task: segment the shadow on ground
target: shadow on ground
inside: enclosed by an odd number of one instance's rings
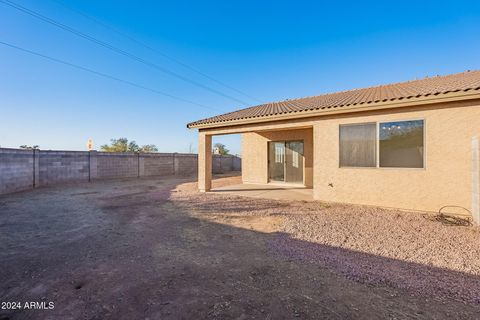
[[[281,208],[283,202],[259,201],[254,205],[245,203],[241,198],[229,199],[227,211],[222,195],[189,193],[177,187],[191,180],[184,178],[114,181],[46,189],[0,197],[0,301],[35,301],[54,302],[55,308],[50,310],[0,310],[0,319],[199,319],[289,319],[297,317],[304,319],[413,319],[473,319],[479,315],[478,291],[470,292],[480,287],[480,278],[471,275],[293,239],[289,234],[259,232],[212,221],[212,216],[242,213],[246,216],[262,215],[274,206]],[[394,276],[404,276],[406,272],[419,279],[417,288],[398,288]],[[448,284],[435,295],[421,294],[431,278],[440,278]],[[369,280],[377,268],[387,268],[392,274],[392,283],[378,283]],[[344,266],[335,265],[331,257],[344,261]],[[356,274],[355,279],[347,278],[346,274]]]

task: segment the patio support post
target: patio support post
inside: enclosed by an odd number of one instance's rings
[[[210,191],[211,187],[212,169],[212,136],[208,135],[203,132],[199,132],[198,155],[198,187],[200,192],[205,192]]]

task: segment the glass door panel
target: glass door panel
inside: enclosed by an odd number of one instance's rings
[[[303,183],[303,177],[304,155],[304,145],[302,141],[286,141],[286,150],[285,173],[285,182],[294,183]]]
[[[280,141],[278,142],[269,142],[269,155],[268,159],[269,167],[269,181],[281,182],[296,183],[303,184],[304,146],[303,141]]]
[[[285,142],[269,142],[269,179],[272,181],[285,181]]]

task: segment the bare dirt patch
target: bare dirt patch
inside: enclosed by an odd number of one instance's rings
[[[0,197],[0,301],[54,301],[54,310],[0,310],[0,317],[12,319],[176,319],[180,318],[243,319],[323,318],[334,319],[469,319],[478,317],[480,306],[473,291],[478,283],[478,229],[471,227],[447,227],[416,215],[360,207],[244,198],[219,194],[203,194],[196,192],[196,184],[189,179],[163,178],[159,179],[111,181],[43,189]],[[238,176],[214,180],[214,186],[239,183]],[[415,285],[414,280],[425,277],[435,285]]]
[[[229,225],[236,227],[268,233],[277,232],[281,227],[284,222],[284,218],[279,216],[267,216],[263,217],[253,216],[244,216],[224,215],[222,216],[218,215],[214,215],[210,216],[206,215],[205,218],[214,222]]]

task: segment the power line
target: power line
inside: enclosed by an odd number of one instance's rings
[[[81,70],[103,77],[120,82],[126,84],[162,95],[180,101],[199,106],[205,108],[217,111],[223,112],[224,111],[214,108],[192,101],[179,97],[170,94],[159,90],[148,87],[126,80],[101,72],[85,67],[78,65],[62,60],[45,55],[31,50],[20,47],[6,42],[0,41],[0,44],[33,55],[58,63],[72,67]]]
[[[202,88],[213,93],[248,106],[249,104],[241,100],[224,93],[183,76],[137,56],[91,36],[52,19],[32,10],[7,0],[0,0],[3,3],[9,6],[32,16],[43,21],[58,27],[64,30],[102,46],[112,51],[130,58],[160,71],[171,76],[175,77],[184,81]]]
[[[72,7],[66,4],[60,0],[52,0],[67,9],[78,14],[115,33],[139,45],[144,47],[173,62],[212,81],[216,83],[240,94],[259,103],[262,103],[262,101],[250,95],[227,84],[208,75],[194,67],[171,56],[154,48],[146,43],[135,38],[123,32],[122,32],[108,24],[105,23],[89,15],[82,11]]]

